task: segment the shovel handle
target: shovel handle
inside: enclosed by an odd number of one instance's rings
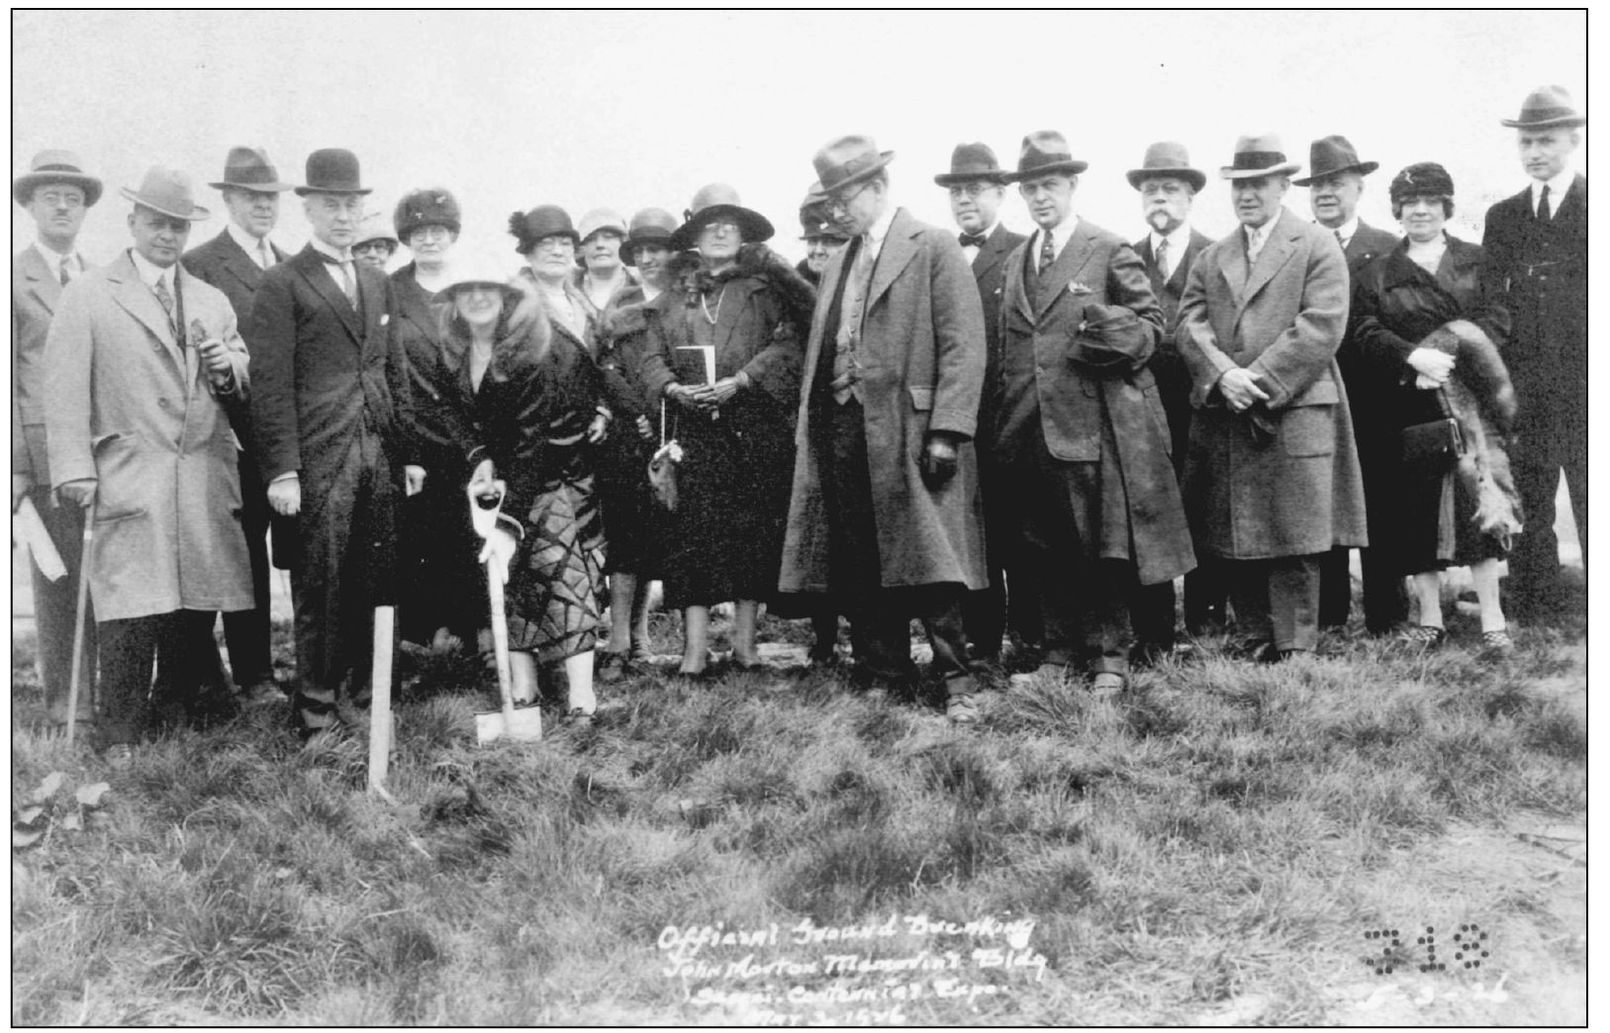
[[[391,698],[395,617],[395,607],[385,604],[374,609],[372,668],[370,746],[368,761],[368,785],[371,790],[383,793],[389,766],[392,727]]]
[[[88,597],[89,571],[95,514],[94,501],[84,511],[84,527],[79,562],[70,678],[69,683],[66,742],[69,747],[73,744],[78,720],[78,704],[81,688],[87,603]]]
[[[501,710],[506,723],[512,721],[514,710],[512,690],[512,672],[506,619],[504,586],[497,568],[497,561],[495,557],[488,560],[485,566],[487,576],[490,605],[490,620],[499,685]]]

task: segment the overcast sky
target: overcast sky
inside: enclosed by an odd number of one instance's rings
[[[189,171],[215,216],[192,231],[192,246],[222,229],[221,204],[204,182],[219,178],[229,145],[264,145],[286,181],[300,182],[311,149],[342,145],[358,153],[373,207],[388,213],[405,189],[434,184],[452,189],[465,209],[464,245],[509,249],[508,213],[543,203],[561,203],[576,218],[592,207],[684,209],[701,184],[726,180],[779,228],[774,246],[798,258],[796,207],[813,178],[812,153],[836,134],[866,132],[898,156],[890,168],[896,198],[924,220],[951,225],[944,192],[932,183],[958,141],[985,140],[1010,168],[1026,131],[1059,128],[1089,165],[1076,199],[1083,216],[1133,239],[1142,233],[1137,196],[1123,178],[1152,140],[1179,139],[1211,180],[1197,200],[1195,223],[1214,237],[1232,228],[1227,191],[1216,175],[1242,132],[1273,130],[1303,163],[1313,138],[1341,132],[1382,169],[1368,179],[1362,215],[1394,229],[1385,195],[1391,175],[1411,161],[1438,160],[1451,171],[1461,204],[1452,230],[1476,238],[1485,205],[1524,186],[1511,131],[1500,127],[1535,85],[1557,81],[1585,103],[1587,16],[1580,12],[1184,13],[1180,12],[816,13],[30,12],[13,13],[13,171],[18,174],[42,147],[72,147],[107,184],[106,197],[90,213],[79,245],[93,262],[128,244],[122,186],[135,186],[151,163]],[[306,240],[306,222],[289,194],[274,238],[292,248]],[[32,238],[32,223],[13,206],[13,251]],[[1027,228],[1026,211],[1013,193],[1003,213],[1009,225]],[[1307,191],[1293,188],[1288,204],[1306,217]]]

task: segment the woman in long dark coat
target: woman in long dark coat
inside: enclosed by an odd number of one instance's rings
[[[1498,351],[1511,325],[1505,308],[1481,289],[1482,248],[1447,234],[1443,226],[1453,210],[1453,184],[1446,170],[1434,163],[1418,163],[1401,171],[1389,187],[1392,207],[1408,235],[1396,248],[1369,264],[1355,279],[1352,315],[1360,365],[1369,371],[1369,396],[1358,400],[1359,419],[1385,420],[1396,433],[1385,435],[1396,450],[1373,455],[1368,532],[1372,548],[1386,551],[1404,574],[1412,575],[1421,624],[1404,632],[1407,641],[1432,647],[1444,640],[1439,571],[1451,565],[1469,565],[1478,598],[1485,649],[1502,654],[1512,649],[1500,603],[1497,567],[1512,530],[1519,530],[1518,508],[1505,448],[1515,396]],[[1402,445],[1404,429],[1431,423],[1452,415],[1460,424],[1464,445],[1458,456],[1418,458]]]
[[[641,343],[631,343],[641,356],[640,379],[654,408],[666,404],[670,432],[682,445],[677,508],[669,515],[660,562],[666,605],[683,609],[685,639],[681,673],[700,676],[707,666],[709,606],[736,599],[732,639],[734,660],[743,667],[759,663],[754,639],[759,603],[775,594],[793,465],[793,422],[798,405],[801,357],[815,292],[782,260],[766,249],[745,247],[771,238],[774,229],[765,218],[741,205],[733,188],[715,183],[697,192],[688,219],[670,239],[673,250],[697,248],[699,263],[676,286],[645,306]]]
[[[415,373],[430,402],[416,416],[422,432],[455,461],[445,469],[426,472],[463,498],[475,462],[488,457],[507,488],[500,524],[482,552],[507,579],[507,616],[516,700],[535,698],[537,665],[563,663],[569,687],[567,710],[570,719],[589,724],[596,702],[592,686],[594,644],[600,623],[598,554],[601,526],[592,492],[591,453],[608,425],[598,407],[603,387],[596,365],[572,339],[553,333],[547,320],[537,319],[522,333],[509,333],[507,319],[522,293],[508,284],[495,259],[472,258],[456,265],[450,283],[437,297],[445,306],[441,345],[433,361]],[[459,553],[460,566],[474,570],[475,552]],[[468,501],[463,502],[461,531],[469,526]]]

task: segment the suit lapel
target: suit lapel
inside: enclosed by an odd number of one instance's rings
[[[62,289],[62,284],[51,272],[47,263],[35,247],[31,246],[23,251],[19,265],[21,270],[30,282],[31,291],[47,313],[54,314],[54,309]]]
[[[113,296],[120,306],[141,323],[162,346],[165,353],[175,365],[175,371],[183,382],[183,356],[166,314],[151,288],[140,279],[131,258],[126,253],[107,270],[108,281],[113,285]]]
[[[1277,220],[1247,279],[1241,300],[1243,308],[1290,258],[1294,249],[1292,242],[1292,227],[1288,224],[1286,212],[1282,211]]]
[[[353,341],[361,345],[363,340],[362,331],[352,307],[325,268],[326,264],[318,251],[309,244],[294,260],[297,271],[308,285],[317,293],[338,317]]]
[[[1008,303],[1014,306],[1026,320],[1032,323],[1035,319],[1035,315],[1028,291],[1031,280],[1030,265],[1031,246],[1035,238],[1031,235],[1009,256],[1006,274],[1007,283]]]
[[[911,220],[903,208],[896,213],[875,264],[871,284],[864,311],[869,311],[882,295],[887,292],[904,268],[913,258],[917,249],[912,239]]]
[[[981,282],[993,272],[1004,260],[1011,249],[1006,244],[1006,231],[1003,224],[997,223],[996,227],[978,251],[972,266],[976,281]]]
[[[1075,228],[1072,237],[1048,270],[1038,278],[1035,291],[1035,317],[1041,316],[1068,285],[1076,279],[1093,254],[1094,244],[1089,222],[1081,218]]]
[[[363,341],[366,350],[376,331],[389,321],[386,299],[387,279],[383,273],[369,269],[355,262],[354,268],[361,305],[361,312],[363,320]]]
[[[220,236],[223,249],[223,267],[251,292],[255,293],[261,283],[263,271],[226,230]]]
[[[1239,225],[1233,234],[1234,243],[1222,250],[1219,255],[1220,268],[1228,283],[1239,306],[1243,304],[1248,280],[1247,264],[1246,233]]]

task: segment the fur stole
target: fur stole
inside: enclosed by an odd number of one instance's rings
[[[1419,344],[1455,356],[1457,360],[1445,390],[1453,416],[1458,422],[1465,446],[1456,466],[1456,478],[1461,490],[1477,504],[1473,521],[1482,533],[1495,537],[1508,550],[1512,536],[1523,529],[1523,516],[1507,453],[1516,443],[1512,431],[1517,406],[1515,392],[1499,349],[1480,327],[1465,319],[1446,322]]]

